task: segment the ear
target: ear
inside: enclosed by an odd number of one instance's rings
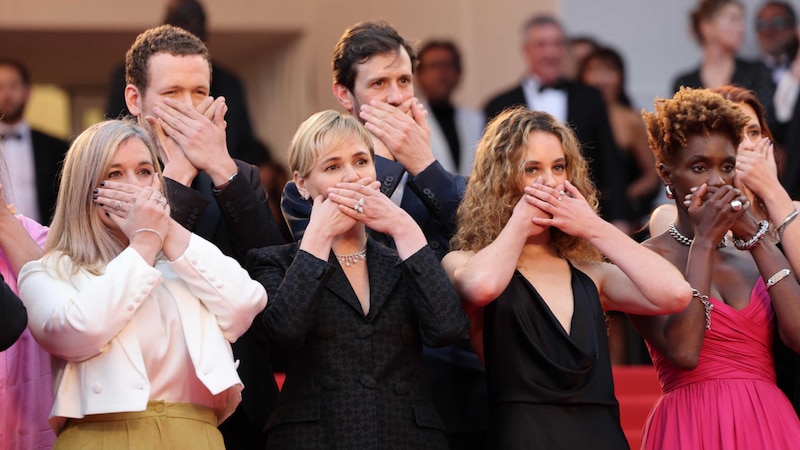
[[[354,112],[353,109],[354,102],[353,99],[353,95],[348,88],[341,84],[334,82],[333,87],[333,92],[336,98],[343,107],[353,115],[357,115],[358,112]]]
[[[657,167],[657,171],[658,175],[662,182],[665,186],[671,184],[671,171],[664,163],[659,163]]]
[[[305,178],[300,176],[296,170],[293,174],[293,180],[296,186],[298,191],[304,200],[308,200],[310,195],[308,191],[305,186]]]
[[[129,83],[125,88],[124,94],[127,108],[133,116],[139,117],[142,113],[142,96],[140,92],[137,87]]]

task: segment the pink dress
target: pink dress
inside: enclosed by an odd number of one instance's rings
[[[51,375],[50,356],[35,341],[27,328],[17,342],[4,352],[0,352],[0,450],[37,450],[51,449],[56,437],[48,422],[49,415],[53,404],[53,383]],[[23,226],[36,243],[43,247],[48,228],[22,216],[18,216]],[[0,248],[0,272],[11,289],[18,293],[16,277],[4,252]]]
[[[649,348],[664,393],[651,411],[644,429],[642,449],[654,450],[673,449],[693,450],[752,449],[776,450],[800,448],[800,422],[789,401],[777,386],[772,351],[774,313],[763,280],[759,279],[752,292],[749,305],[739,311],[716,299],[712,299],[711,330],[706,330],[697,368],[688,372],[675,367],[653,348]]]

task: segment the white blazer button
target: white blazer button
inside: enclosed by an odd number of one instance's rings
[[[103,391],[103,387],[101,384],[97,383],[93,385],[93,389],[94,393],[99,394]]]
[[[135,309],[135,305],[131,303],[127,305],[127,308],[129,311],[133,311]]]

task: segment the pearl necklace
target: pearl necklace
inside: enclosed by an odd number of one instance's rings
[[[669,225],[668,230],[671,236],[678,242],[686,246],[691,246],[693,240],[681,234],[677,229],[674,222]],[[728,239],[727,235],[722,238],[724,239],[717,245],[718,250],[719,249],[726,247],[728,243]]]
[[[367,260],[367,250],[365,247],[363,250],[355,253],[343,255],[338,255],[334,253],[335,258],[336,257],[340,264],[343,264],[348,267],[353,264],[355,264],[362,260]]]

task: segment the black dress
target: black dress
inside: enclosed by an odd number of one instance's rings
[[[517,272],[504,292],[493,302],[486,306],[484,313],[484,345],[490,404],[489,449],[625,449],[629,448],[620,424],[619,409],[614,393],[604,317],[596,287],[588,276],[570,265],[573,294],[575,305],[569,336],[539,294],[523,275]]]

